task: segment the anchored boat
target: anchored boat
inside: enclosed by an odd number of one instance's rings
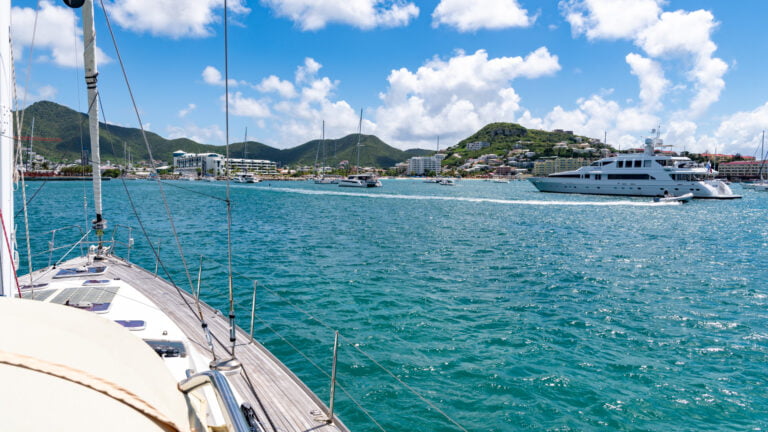
[[[696,198],[729,199],[742,198],[734,193],[726,182],[714,178],[718,173],[709,166],[699,166],[688,157],[664,155],[655,153],[655,148],[662,145],[662,141],[658,136],[646,139],[644,153],[630,153],[601,159],[579,169],[551,174],[546,177],[535,177],[528,179],[539,191],[546,192],[634,196],[662,197],[666,194],[679,195],[690,193]]]

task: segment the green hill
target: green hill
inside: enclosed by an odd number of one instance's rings
[[[81,148],[90,148],[87,115],[55,103],[45,101],[35,103],[25,110],[21,136],[31,136],[31,124],[34,117],[34,136],[45,140],[34,141],[32,150],[52,161],[72,161],[81,158]],[[230,157],[273,160],[282,165],[313,165],[320,140],[313,140],[293,148],[281,150],[253,141],[234,143],[230,144]],[[139,129],[100,124],[100,144],[102,160],[123,161],[128,151],[134,161],[150,160]],[[413,150],[404,151],[391,147],[375,136],[364,134],[361,138],[360,165],[388,168],[415,155]],[[170,162],[174,151],[179,150],[192,153],[212,152],[223,154],[227,151],[221,146],[203,144],[184,138],[169,140],[151,132],[146,133],[154,159]],[[357,161],[357,133],[338,139],[327,139],[325,143],[327,165],[335,165],[343,159],[353,164]]]
[[[538,157],[556,155],[566,157],[572,157],[575,153],[570,149],[557,150],[553,147],[558,143],[564,142],[569,145],[587,143],[593,148],[609,148],[611,147],[584,136],[575,135],[568,131],[555,131],[551,132],[534,129],[528,129],[516,123],[490,123],[471,136],[461,141],[456,145],[448,148],[446,152],[452,156],[445,160],[448,165],[457,165],[467,158],[475,158],[485,154],[496,154],[502,156],[513,150],[527,149],[536,153]],[[490,146],[477,150],[467,150],[467,144],[474,142],[486,142]]]

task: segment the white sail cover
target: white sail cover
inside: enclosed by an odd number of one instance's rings
[[[144,342],[119,325],[95,314],[70,307],[24,299],[0,298],[0,327],[12,330],[0,339],[0,381],[4,390],[0,394],[0,406],[4,407],[2,430],[15,431],[190,431],[186,400],[160,357]]]

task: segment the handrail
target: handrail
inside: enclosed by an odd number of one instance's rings
[[[251,429],[242,413],[233,393],[227,381],[221,373],[217,371],[210,370],[198,373],[187,378],[179,382],[178,386],[180,390],[186,394],[203,385],[210,384],[216,393],[220,408],[224,414],[228,429],[237,432],[251,432]]]

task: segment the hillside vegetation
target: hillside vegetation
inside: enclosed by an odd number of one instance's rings
[[[42,139],[33,141],[33,150],[53,161],[73,161],[81,158],[81,149],[90,147],[87,115],[55,103],[45,101],[35,103],[25,110],[22,131],[18,136],[30,136],[32,121],[34,117],[34,136]],[[313,165],[321,140],[314,140],[289,149],[277,149],[255,141],[242,142],[230,144],[230,157],[273,160],[282,165]],[[100,124],[100,145],[102,160],[124,162],[126,153],[130,153],[133,161],[150,160],[140,129]],[[433,153],[422,150],[403,151],[390,146],[374,135],[361,135],[360,163],[364,166],[373,166],[379,168],[388,168],[421,152]],[[193,153],[213,152],[222,154],[226,152],[224,146],[203,144],[184,138],[169,140],[151,132],[146,133],[154,159],[171,162],[173,152],[177,150]],[[358,138],[357,134],[351,134],[339,139],[327,139],[325,143],[326,165],[335,165],[343,159],[355,165],[357,158],[356,146]],[[323,155],[321,147],[320,160]]]
[[[588,137],[575,135],[564,131],[560,132],[551,132],[534,129],[528,129],[516,123],[504,123],[500,122],[488,124],[474,134],[446,150],[449,156],[446,160],[447,165],[458,165],[468,158],[476,158],[484,154],[496,154],[503,157],[513,150],[528,150],[536,153],[537,157],[558,155],[568,157],[574,155],[572,150],[554,150],[555,145],[563,142],[569,145],[581,144],[591,142]],[[490,146],[477,150],[467,150],[467,144],[474,142],[487,142]],[[598,142],[589,145],[597,149],[610,147]]]

